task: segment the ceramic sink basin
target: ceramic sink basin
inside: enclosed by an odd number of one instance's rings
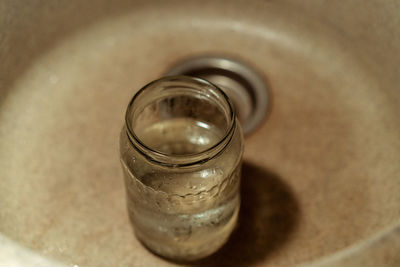
[[[81,1],[9,1],[0,3],[0,266],[172,266],[176,264],[155,256],[143,247],[133,234],[125,206],[125,194],[119,162],[118,137],[127,103],[141,86],[163,75],[171,65],[188,57],[213,54],[237,58],[258,70],[269,87],[269,111],[262,124],[246,137],[242,186],[242,205],[238,227],[228,243],[214,256],[194,264],[208,266],[400,266],[400,26],[400,6],[397,1],[255,1]]]

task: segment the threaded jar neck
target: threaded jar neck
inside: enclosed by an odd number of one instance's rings
[[[204,163],[213,158],[223,151],[232,138],[236,127],[236,116],[232,105],[226,94],[219,88],[213,84],[202,79],[185,76],[171,76],[156,80],[148,84],[138,91],[129,104],[126,113],[125,121],[127,135],[132,145],[136,149],[149,160],[161,165],[172,167],[187,167]]]

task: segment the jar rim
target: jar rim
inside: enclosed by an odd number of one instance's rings
[[[236,115],[231,101],[224,91],[214,84],[201,78],[180,75],[178,76],[168,76],[152,81],[140,89],[134,96],[129,103],[125,115],[126,133],[132,145],[144,156],[151,161],[164,166],[177,167],[185,167],[202,164],[213,158],[223,151],[232,138],[236,127]],[[222,100],[228,109],[227,124],[224,133],[217,143],[199,152],[188,154],[184,154],[180,155],[167,153],[152,148],[144,143],[135,133],[132,126],[131,116],[134,111],[135,103],[139,97],[146,93],[147,91],[156,88],[166,82],[176,83],[183,82],[194,83],[208,89],[214,93],[218,100]]]

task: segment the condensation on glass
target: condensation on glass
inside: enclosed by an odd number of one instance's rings
[[[194,260],[210,255],[224,244],[236,225],[240,202],[239,190],[243,147],[243,139],[241,127],[237,122],[231,102],[220,89],[205,80],[183,76],[175,76],[160,79],[148,84],[137,93],[131,101],[126,112],[126,121],[120,136],[120,153],[127,193],[128,211],[136,235],[146,247],[165,257],[180,260]]]

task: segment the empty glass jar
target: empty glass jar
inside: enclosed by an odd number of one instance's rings
[[[231,103],[225,94],[219,88],[205,80],[183,76],[161,78],[147,85],[138,92],[131,101],[126,112],[126,121],[120,136],[120,153],[127,193],[128,211],[136,235],[149,249],[162,256],[178,260],[195,260],[209,255],[214,252],[226,242],[236,223],[240,202],[239,189],[243,148],[243,138],[241,128],[237,120]]]

